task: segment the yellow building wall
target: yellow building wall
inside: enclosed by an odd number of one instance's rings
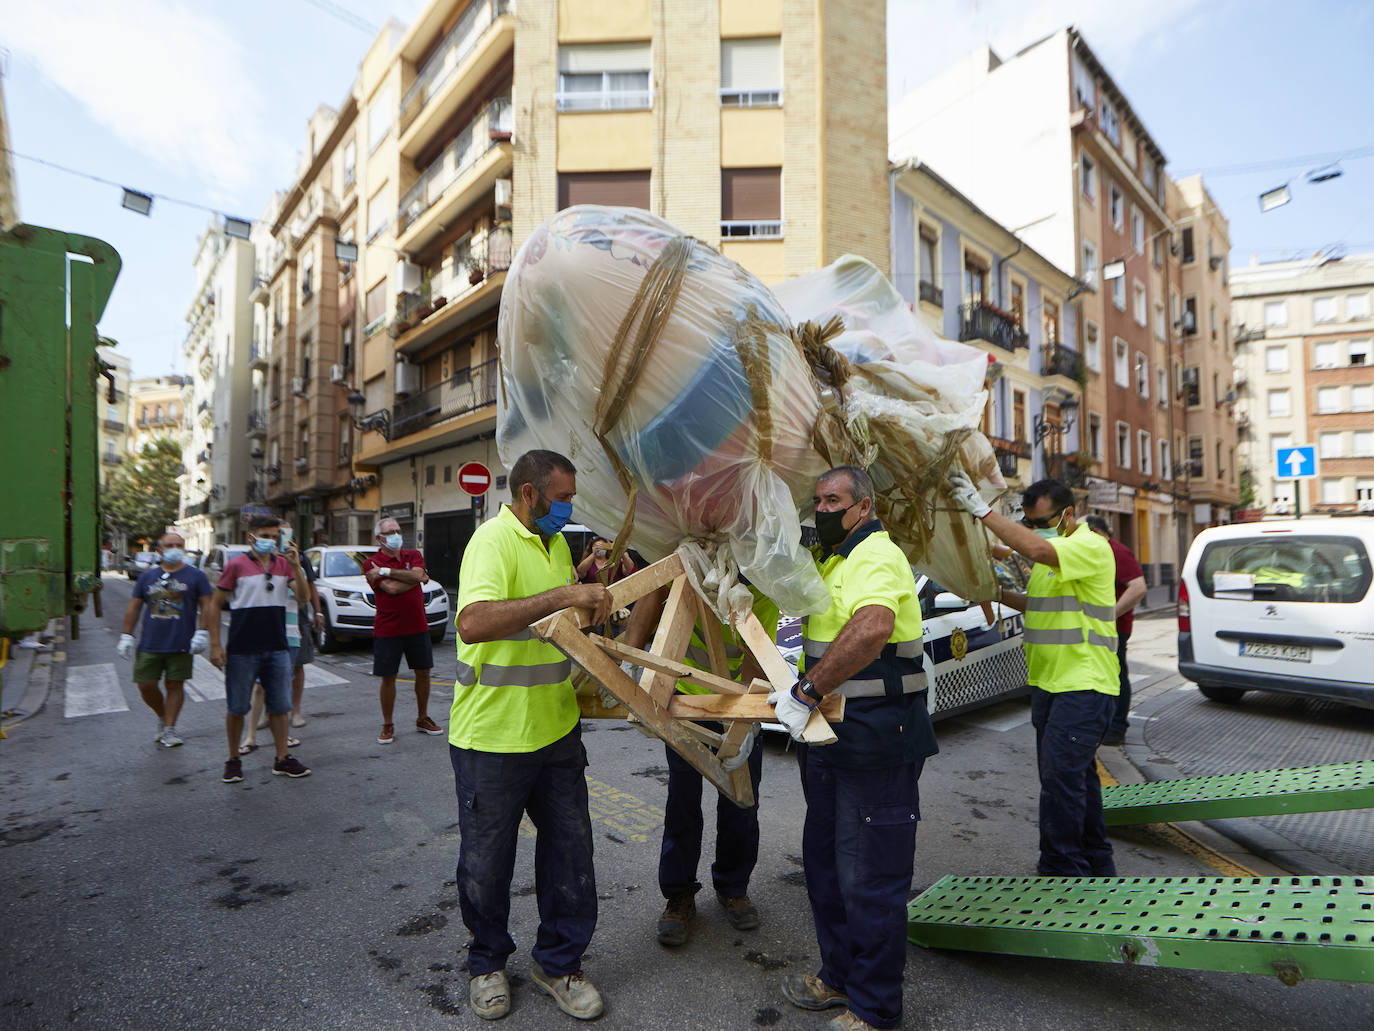
[[[557,115],[553,96],[557,80],[557,38],[558,14],[555,0],[523,0],[518,9],[512,96],[517,128],[513,140],[515,156],[512,177],[512,245],[518,247],[538,225],[555,212],[557,200]]]
[[[783,114],[784,126],[784,154],[782,184],[785,240],[786,244],[785,275],[789,277],[812,272],[821,265],[823,222],[821,208],[821,162],[822,142],[817,122],[818,103],[816,0],[782,0],[783,76],[785,87]]]
[[[720,45],[714,5],[697,0],[660,0],[656,8],[655,40],[668,40],[668,44],[654,46],[654,76],[663,89],[654,109],[656,158],[652,187],[654,211],[678,227],[683,232],[711,242],[719,235],[720,205],[720,141],[719,118]]]
[[[564,43],[584,43],[623,40],[647,40],[653,36],[653,24],[650,0],[558,0],[558,41]]]
[[[741,168],[782,166],[784,161],[785,116],[783,108],[721,108],[719,121],[720,143],[720,167],[725,168]]]
[[[558,172],[639,170],[654,168],[654,111],[614,112],[561,113],[557,117],[557,157],[556,168]]]
[[[783,0],[720,0],[719,15],[721,38],[743,38],[781,35],[783,29]]]
[[[720,250],[723,255],[737,262],[767,284],[777,283],[787,277],[786,266],[787,252],[784,241],[767,240],[737,239],[739,240],[722,240]]]

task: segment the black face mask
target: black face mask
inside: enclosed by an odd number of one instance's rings
[[[843,525],[843,519],[850,510],[862,502],[857,502],[843,509],[825,512],[819,511],[815,512],[814,519],[819,541],[823,548],[831,550],[843,541],[849,533]]]

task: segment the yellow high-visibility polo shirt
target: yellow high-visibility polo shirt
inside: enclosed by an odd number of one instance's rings
[[[1109,542],[1081,522],[1071,535],[1047,538],[1059,557],[1058,569],[1036,562],[1028,583],[1024,638],[1029,684],[1053,693],[1078,690],[1094,690],[1111,696],[1120,694],[1115,607],[1115,560]]]
[[[470,644],[457,637],[458,668],[450,717],[449,743],[461,748],[492,752],[526,753],[545,747],[569,733],[581,718],[571,682],[572,662],[552,644],[538,640],[528,628],[502,640]],[[507,505],[503,505],[496,519],[483,523],[470,538],[461,566],[456,612],[475,602],[523,599],[575,583],[575,573],[566,539],[555,533],[546,550],[540,535],[526,528]]]

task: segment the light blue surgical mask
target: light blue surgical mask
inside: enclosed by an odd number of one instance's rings
[[[185,556],[184,550],[180,548],[165,548],[162,553],[162,561],[167,564],[174,565],[184,562]]]
[[[260,555],[272,555],[277,549],[277,543],[275,539],[266,537],[255,537],[253,541],[253,548],[256,553]]]
[[[571,520],[573,508],[570,502],[560,501],[549,501],[549,512],[535,519],[536,526],[544,536],[551,537],[561,531]]]
[[[384,542],[387,548],[393,551],[397,551],[402,547],[403,541],[403,535],[399,533],[392,533],[385,537]]]
[[[1038,528],[1033,530],[1036,534],[1045,539],[1051,539],[1059,536],[1058,527],[1050,527],[1048,528]]]

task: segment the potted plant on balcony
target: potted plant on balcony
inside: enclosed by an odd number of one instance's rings
[[[418,297],[418,305],[413,314],[413,318],[416,323],[424,320],[433,310],[431,295],[432,269],[425,269]]]
[[[1066,456],[1068,463],[1080,469],[1086,470],[1091,468],[1095,461],[1094,456],[1089,451],[1079,451]]]
[[[476,285],[481,283],[485,277],[485,273],[483,268],[479,262],[470,258],[467,262],[467,266],[469,271],[468,280],[471,285]]]

